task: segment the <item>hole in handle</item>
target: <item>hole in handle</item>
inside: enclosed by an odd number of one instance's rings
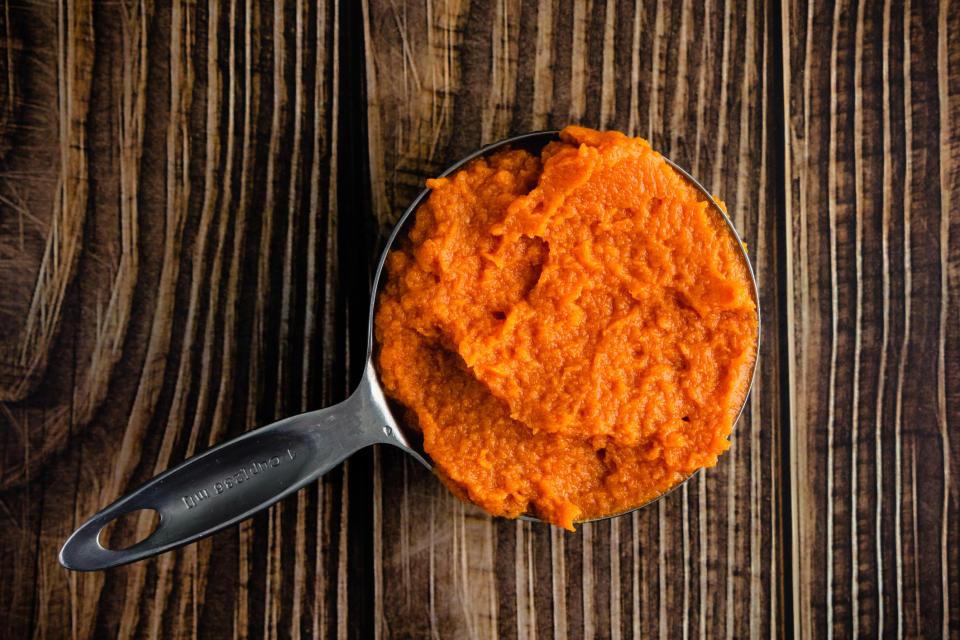
[[[115,551],[120,551],[128,548],[148,538],[158,527],[160,520],[160,513],[153,509],[138,509],[127,513],[107,523],[98,535],[99,542],[104,548]]]

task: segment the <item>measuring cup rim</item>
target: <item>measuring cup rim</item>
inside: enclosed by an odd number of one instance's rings
[[[762,336],[759,290],[755,273],[744,244],[731,219],[708,190],[687,171],[665,156],[659,154],[671,167],[694,185],[723,221],[735,240],[752,285],[751,292],[755,305],[757,322],[756,343],[753,366],[749,382],[738,412],[731,425],[731,433],[739,421],[747,404],[756,376],[759,360],[760,341]],[[384,276],[383,271],[387,257],[408,220],[430,195],[432,189],[424,188],[406,209],[393,228],[379,259],[372,286],[368,320],[367,351],[368,367],[374,368],[370,372],[379,386],[379,375],[373,360],[374,340],[374,323],[377,301]],[[437,176],[445,177],[457,171],[472,161],[502,147],[525,142],[538,137],[548,138],[545,143],[552,140],[560,140],[560,130],[545,130],[526,133],[510,137],[485,145],[457,161]],[[653,499],[620,512],[577,522],[581,524],[601,521],[625,515],[658,502],[683,486],[704,469],[699,467],[683,480]],[[544,522],[535,516],[523,515],[517,519],[536,522]]]

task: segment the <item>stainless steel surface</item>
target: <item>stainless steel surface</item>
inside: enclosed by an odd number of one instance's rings
[[[67,540],[60,553],[60,563],[71,570],[96,570],[117,566],[159,554],[207,536],[244,520],[313,481],[358,450],[375,443],[387,443],[402,448],[425,464],[422,456],[408,446],[386,405],[382,392],[368,363],[360,385],[350,397],[337,405],[291,417],[250,432],[191,458],[158,476],[89,519]],[[140,509],[152,509],[160,513],[159,526],[148,538],[124,550],[105,549],[98,536],[108,523],[121,516]]]
[[[419,437],[405,429],[394,417],[376,377],[373,323],[379,293],[384,284],[383,270],[386,257],[396,241],[403,236],[418,207],[430,194],[426,189],[410,205],[394,229],[378,262],[370,304],[366,366],[359,388],[343,403],[285,419],[248,433],[191,458],[160,475],[91,517],[68,538],[58,557],[65,568],[85,571],[106,569],[169,551],[241,522],[311,482],[360,449],[379,442],[399,447],[430,468],[430,464],[419,444]],[[160,524],[148,538],[120,551],[104,548],[99,539],[101,531],[113,520],[143,508],[160,512]],[[508,146],[523,148],[535,153],[558,136],[557,130],[520,135],[483,147],[449,167],[442,175],[450,174],[476,158]],[[706,189],[673,162],[666,161],[699,188],[735,237],[752,280],[759,324],[759,300],[754,272],[735,228]],[[658,501],[661,497],[629,510],[600,519],[618,516]],[[524,519],[538,521],[533,517],[524,515]]]

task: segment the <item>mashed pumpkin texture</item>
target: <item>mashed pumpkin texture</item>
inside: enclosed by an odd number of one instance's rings
[[[421,431],[436,472],[455,494],[497,515],[512,517],[527,513],[569,529],[577,521],[616,513],[654,499],[703,466],[712,466],[729,446],[728,436],[748,388],[757,351],[758,323],[751,281],[736,241],[698,191],[642,140],[570,126],[537,157],[523,150],[508,150],[474,161],[452,176],[426,182],[432,193],[419,209],[409,237],[387,258],[388,280],[378,302],[375,324],[380,378],[388,394],[407,407],[407,422]]]

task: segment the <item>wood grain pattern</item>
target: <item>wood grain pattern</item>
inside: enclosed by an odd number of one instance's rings
[[[960,637],[960,217],[954,211],[960,186],[960,4],[886,1],[883,5],[745,0],[393,1],[122,0],[108,3],[0,3],[0,522],[0,626],[9,637],[667,638],[819,636]],[[369,279],[388,232],[427,179],[476,147],[512,134],[570,124],[612,128],[643,136],[724,199],[754,261],[763,311],[760,369],[729,453],[655,506],[571,532],[493,518],[454,499],[433,476],[391,447],[362,451],[309,488],[237,528],[151,561],[99,574],[69,574],[56,563],[56,550],[72,529],[99,507],[185,457],[284,415],[341,401],[356,384],[364,363]],[[117,540],[148,529],[142,520],[112,531]]]
[[[56,72],[57,177],[52,199],[45,204],[52,209],[49,218],[49,231],[36,273],[36,283],[26,313],[16,319],[21,332],[18,340],[3,344],[0,396],[1,401],[20,401],[35,389],[44,372],[51,344],[60,324],[63,303],[66,290],[74,276],[80,250],[88,190],[88,162],[86,150],[86,126],[93,60],[92,3],[82,1],[66,2],[56,7],[56,46],[55,50]]]
[[[958,596],[960,557],[958,486],[954,474],[958,464],[957,353],[960,330],[957,315],[957,217],[950,207],[956,184],[956,83],[958,8],[948,3],[886,3],[876,10],[840,2],[831,8],[797,2],[784,15],[786,134],[789,224],[787,249],[793,290],[788,303],[792,319],[791,396],[796,453],[793,480],[798,537],[794,571],[799,630],[803,636],[955,637],[960,631]]]

